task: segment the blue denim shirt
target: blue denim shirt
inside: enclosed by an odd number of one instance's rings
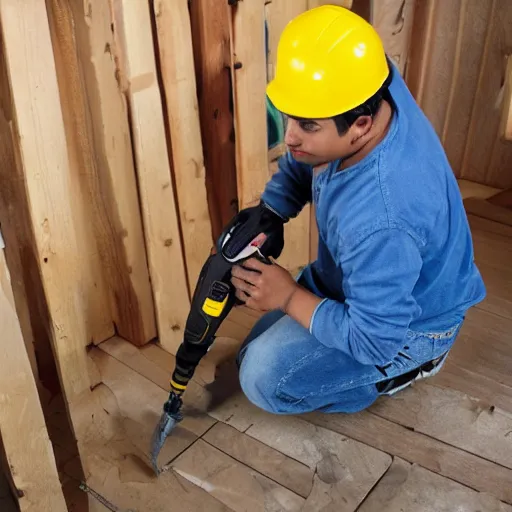
[[[468,308],[482,300],[486,292],[481,276],[475,264],[471,234],[457,183],[442,146],[432,126],[415,101],[397,70],[394,68],[390,90],[396,108],[387,134],[378,146],[361,161],[346,169],[339,170],[340,160],[331,162],[325,170],[315,174],[310,166],[297,162],[288,154],[280,158],[279,169],[267,184],[261,199],[286,218],[294,218],[309,201],[315,204],[319,235],[318,258],[303,270],[299,282],[323,299],[312,316],[310,331],[322,344],[344,351],[363,364],[384,364],[392,360],[412,333],[444,332],[461,322]]]

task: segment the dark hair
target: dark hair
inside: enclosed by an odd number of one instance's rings
[[[361,116],[375,116],[378,112],[381,106],[383,100],[389,101],[393,110],[393,102],[389,90],[389,86],[392,76],[392,70],[391,68],[388,76],[383,84],[376,93],[362,104],[344,113],[332,117],[337,129],[339,136],[345,134],[352,124]]]

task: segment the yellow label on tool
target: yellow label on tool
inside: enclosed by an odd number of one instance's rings
[[[205,301],[202,308],[205,313],[211,316],[215,317],[219,317],[221,314],[227,301],[228,296],[221,302],[208,298]]]

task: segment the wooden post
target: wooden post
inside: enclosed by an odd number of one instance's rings
[[[265,94],[266,84],[265,19],[264,0],[242,1],[231,7],[231,18],[232,69],[235,119],[235,130],[238,196],[240,209],[257,203],[269,177],[268,162],[266,98]]]
[[[72,403],[91,391],[86,359],[86,346],[90,343],[87,301],[81,264],[82,260],[77,239],[83,235],[73,209],[73,197],[69,174],[69,163],[54,60],[45,5],[41,0],[5,0],[0,3],[0,25],[2,32],[3,77],[2,82],[2,109],[8,124],[1,123],[7,132],[2,133],[2,138],[7,137],[13,147],[14,165],[9,168],[9,173],[23,183],[24,202],[18,206],[28,211],[19,214],[28,217],[33,237],[33,246],[27,247],[42,284],[44,304],[40,305],[55,355],[62,385],[68,403]]]
[[[108,329],[99,341],[103,341],[114,334],[114,323],[118,333],[136,345],[141,345],[156,337],[153,302],[149,279],[130,138],[127,109],[115,77],[113,57],[113,38],[110,11],[103,1],[86,10],[84,3],[79,1],[47,0],[50,23],[70,159],[70,166],[77,189],[73,196],[82,203],[83,222],[86,226],[88,251],[97,273],[91,273],[96,287],[94,298],[101,296],[105,301],[98,301],[97,307],[107,312]]]
[[[112,0],[114,13],[114,31],[117,39],[119,80],[129,102],[130,108],[132,132],[150,270],[155,301],[159,337],[159,341],[165,349],[174,354],[182,341],[186,319],[190,308],[190,302],[180,229],[169,155],[161,98],[156,67],[149,4],[144,0]]]
[[[205,172],[198,108],[190,18],[186,0],[154,0],[153,4],[158,36],[158,45],[162,78],[165,95],[172,151],[173,164],[186,263],[190,289],[192,294],[202,267],[209,254],[213,244],[206,189]]]
[[[0,344],[0,433],[10,473],[21,512],[34,512],[45,511],[66,512],[67,509],[60,483],[53,451],[46,426],[36,384],[24,343],[15,307],[9,272],[7,267],[0,235],[0,324],[2,328],[2,340]]]
[[[218,238],[223,228],[238,211],[236,168],[234,134],[234,123],[232,107],[231,60],[228,10],[226,8],[225,2],[217,0],[194,0],[190,5],[190,9],[200,117],[210,214],[214,239]]]

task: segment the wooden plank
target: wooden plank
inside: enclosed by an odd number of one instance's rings
[[[210,212],[214,239],[218,238],[224,227],[238,210],[234,132],[234,121],[232,109],[231,59],[228,11],[225,4],[216,0],[195,0],[190,3],[190,7],[199,107]]]
[[[154,0],[153,5],[157,28],[159,59],[165,96],[166,111],[170,134],[173,164],[187,272],[191,295],[204,263],[208,257],[213,244],[206,191],[205,172],[198,108],[191,27],[187,0]]]
[[[0,375],[0,433],[5,454],[21,512],[32,512],[44,510],[63,511],[67,510],[60,484],[54,455],[45,422],[36,384],[25,347],[15,307],[9,272],[7,267],[3,250],[0,247],[0,324],[2,328],[2,342],[0,346],[0,357],[2,368]]]
[[[66,95],[61,103],[66,106],[65,113],[68,118],[68,134],[77,164],[86,171],[82,179],[90,206],[88,218],[92,225],[107,288],[116,332],[139,346],[156,336],[153,299],[149,277],[133,158],[127,106],[114,72],[117,51],[111,26],[113,20],[108,2],[92,4],[78,1],[48,0],[55,33],[56,56],[61,53],[61,89]]]
[[[82,233],[76,229],[68,156],[52,47],[46,11],[44,3],[33,0],[25,2],[9,0],[0,3],[0,24],[2,28],[3,46],[2,50],[7,70],[8,85],[3,91],[10,91],[10,97],[3,99],[10,116],[16,166],[10,170],[25,186],[26,202],[34,238],[35,264],[41,279],[46,301],[42,316],[46,321],[45,327],[49,333],[67,402],[73,404],[81,395],[89,393],[90,382],[88,377],[85,346],[91,341],[89,334],[88,300],[84,288],[78,239]]]
[[[477,91],[472,114],[461,177],[500,188],[507,188],[512,186],[512,176],[509,170],[509,163],[512,156],[512,147],[499,136],[499,129],[501,113],[501,103],[503,99],[503,89],[506,67],[506,57],[512,47],[512,35],[508,29],[512,22],[512,5],[506,0],[492,0],[492,11],[488,25],[483,61],[481,65]]]
[[[261,473],[288,489],[305,498],[309,497],[313,484],[314,470],[274,449],[250,437],[223,423],[218,423],[205,434],[202,439],[236,460]]]
[[[87,485],[121,510],[143,510],[147,512],[160,512],[169,508],[169,496],[175,502],[180,504],[180,509],[189,512],[226,512],[230,510],[203,490],[171,471],[164,472],[157,479],[149,463],[149,449],[152,432],[160,415],[162,405],[168,395],[165,391],[97,348],[93,349],[88,353],[101,375],[102,383],[93,390],[89,400],[83,403],[82,413],[88,420],[87,434],[80,439],[83,464],[86,469],[85,481]],[[172,436],[162,449],[160,460],[164,463],[172,460],[197,439],[196,435],[179,424],[175,429]],[[72,478],[76,478],[73,463],[69,463],[63,470]],[[104,510],[97,505],[90,510]]]
[[[512,189],[508,189],[496,194],[489,198],[489,202],[495,205],[503,207],[508,209],[512,209]]]
[[[512,141],[512,56],[507,54],[507,62],[505,74],[505,82],[503,92],[502,115],[500,125],[500,136],[509,141]]]
[[[298,461],[315,471],[313,488],[306,502],[304,510],[333,510],[354,511],[387,469],[391,462],[389,455],[325,429],[316,427],[298,417],[273,415],[266,413],[252,405],[241,392],[237,392],[209,412],[212,416],[289,457]]]
[[[423,383],[403,391],[392,400],[380,400],[371,407],[371,412],[381,417],[459,448],[512,469],[512,447],[508,437],[512,431],[512,413],[509,413],[487,403],[454,390],[442,388]]]
[[[459,22],[461,10],[464,5],[463,0],[457,0],[448,2],[436,1],[432,21],[434,29],[428,48],[428,60],[424,82],[425,93],[421,101],[421,106],[442,141],[446,117],[449,107],[451,94],[458,93],[453,88],[455,63],[457,54],[457,39],[461,29]]]
[[[125,340],[118,338],[113,338],[99,345],[100,349],[114,358],[141,376],[144,377],[168,393],[169,391],[169,379],[174,367],[174,363],[165,369],[158,366],[150,359],[144,356],[142,352]],[[204,434],[215,422],[211,417],[207,416],[206,411],[208,404],[208,396],[203,390],[195,381],[191,381],[187,390],[183,396],[184,400],[183,411],[185,418],[181,424],[182,427],[192,432],[197,436]],[[154,347],[161,352],[165,351],[155,346]],[[167,354],[170,358],[174,359],[173,355]],[[167,398],[165,397],[161,406]]]
[[[109,269],[110,263],[103,252],[106,248],[102,247],[104,241],[109,242],[103,228],[108,222],[101,204],[103,199],[98,191],[97,170],[87,128],[89,124],[88,114],[82,87],[71,16],[68,5],[64,5],[58,0],[48,0],[47,4],[48,16],[59,89],[69,160],[68,170],[69,174],[70,191],[76,216],[77,228],[81,234],[78,240],[84,290],[83,294],[88,300],[87,309],[92,312],[89,317],[90,326],[95,342],[101,342],[114,334],[114,327],[108,288],[104,270]]]
[[[314,424],[328,429],[364,443],[418,465],[479,491],[492,494],[499,499],[508,503],[512,503],[512,472],[508,469],[411,430],[367,412],[354,415],[327,415],[316,413],[307,415],[307,420]]]
[[[422,106],[426,92],[425,86],[429,61],[429,53],[434,30],[434,13],[436,5],[436,0],[424,0],[415,4],[411,41],[408,63],[405,76],[409,88],[419,105]]]
[[[512,212],[508,209],[494,204],[486,200],[474,197],[471,197],[464,200],[464,205],[467,213],[494,221],[500,223],[512,226]]]
[[[114,27],[117,43],[120,80],[129,101],[137,171],[152,284],[155,301],[159,341],[165,349],[174,354],[182,340],[190,303],[174,187],[172,181],[160,91],[158,83],[149,6],[144,0],[113,0],[114,16]]]
[[[486,199],[500,192],[500,189],[495,188],[491,187],[467,180],[461,179],[457,179],[462,198],[465,199],[471,197],[477,197],[482,199]]]
[[[363,504],[357,511],[362,512],[393,512],[397,511],[432,512],[430,511],[445,512],[459,510],[466,512],[512,512],[512,507],[499,501],[494,497],[485,493],[478,493],[446,478],[442,477],[419,466],[410,464],[396,457],[392,465],[386,474]]]
[[[450,358],[445,364],[442,371],[431,380],[432,384],[441,387],[455,389],[488,404],[490,409],[493,406],[508,412],[512,414],[512,387],[510,387],[495,381],[490,378],[460,366]]]
[[[450,91],[450,95],[443,132],[444,147],[451,165],[456,175],[461,176],[464,153],[468,136],[473,106],[476,99],[479,71],[482,64],[486,36],[492,5],[491,1],[482,2],[478,0],[463,0],[459,15],[456,54]],[[437,98],[438,92],[435,87],[428,93]]]
[[[304,499],[265,476],[240,463],[214,447],[199,439],[194,445],[177,458],[172,464],[172,469],[188,480],[204,489],[232,510],[236,512],[270,511],[289,512],[302,510]]]
[[[499,383],[512,387],[512,377],[510,373],[510,368],[512,364],[512,355],[510,347],[511,320],[478,308],[474,308],[469,311],[465,322],[460,332],[459,337],[452,350],[451,358],[459,366],[485,376]]]
[[[235,132],[238,200],[240,209],[256,204],[259,200],[269,177],[268,166],[266,91],[265,15],[264,0],[255,0],[250,2],[238,2],[231,8],[231,58],[235,123]]]
[[[404,76],[408,58],[413,20],[415,0],[381,0],[371,2],[371,22],[381,38],[387,55],[393,60],[402,75]]]

